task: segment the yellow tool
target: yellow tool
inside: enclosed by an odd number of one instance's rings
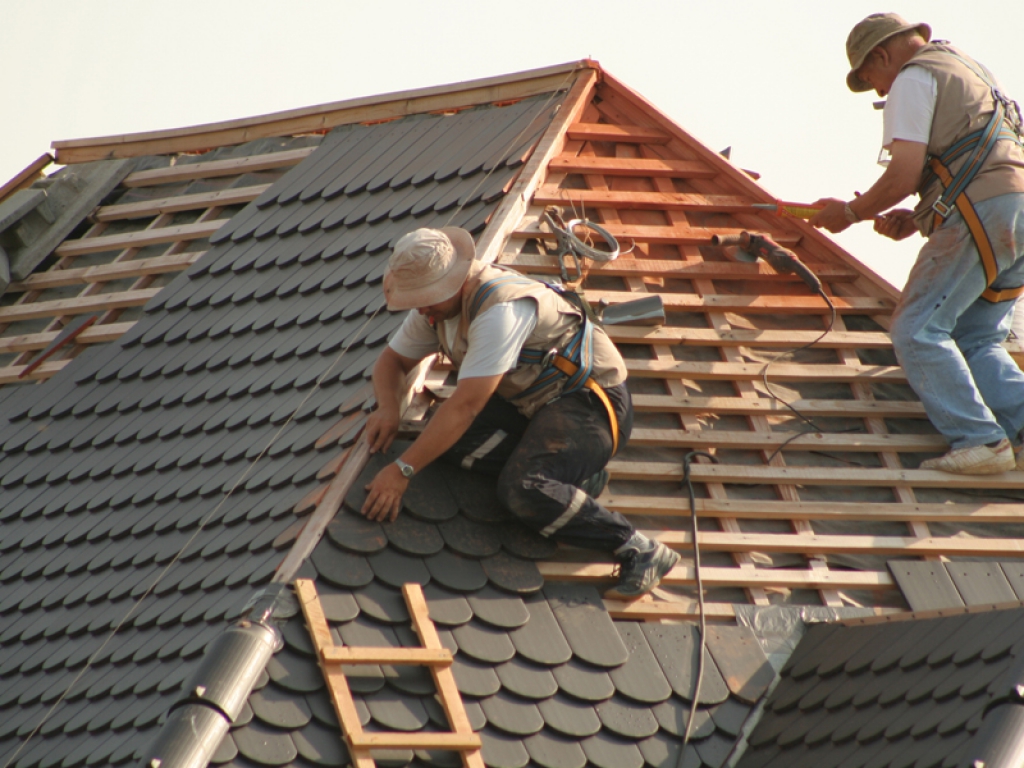
[[[822,210],[825,206],[817,206],[809,204],[777,201],[774,203],[757,203],[750,205],[754,209],[772,212],[781,217],[790,217],[804,219],[809,219]],[[878,216],[869,216],[868,220],[874,220]]]

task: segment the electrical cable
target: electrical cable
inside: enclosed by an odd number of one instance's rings
[[[700,695],[705,669],[706,641],[706,622],[704,594],[701,572],[698,536],[698,523],[693,485],[690,473],[690,465],[695,458],[704,457],[715,463],[720,463],[716,457],[704,451],[690,451],[683,458],[683,481],[688,493],[691,522],[691,532],[698,607],[698,628],[699,632],[698,657],[698,669],[693,697],[682,744],[684,751],[689,741]]]

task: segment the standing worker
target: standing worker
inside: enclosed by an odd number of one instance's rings
[[[463,228],[418,229],[397,241],[383,281],[389,310],[413,310],[378,359],[372,377],[378,408],[368,419],[366,431],[371,453],[389,448],[399,427],[399,399],[407,373],[422,359],[441,350],[459,371],[457,387],[402,456],[381,470],[370,483],[362,513],[371,520],[395,520],[411,476],[442,455],[463,467],[496,476],[499,500],[511,513],[540,534],[568,544],[612,553],[618,564],[619,578],[609,597],[633,600],[652,590],[679,559],[678,553],[638,532],[620,513],[609,511],[595,500],[608,478],[604,466],[631,432],[633,412],[622,357],[603,331],[588,319],[584,310],[549,286],[508,270],[476,262],[473,239]]]
[[[895,352],[932,422],[952,446],[947,454],[921,463],[921,468],[964,474],[994,474],[1024,467],[1021,430],[1024,424],[1024,375],[1001,345],[1010,329],[1015,301],[1024,287],[1024,153],[1021,146],[1021,115],[1017,104],[1005,96],[990,71],[945,41],[932,42],[928,24],[911,24],[895,13],[872,14],[854,27],[845,44],[851,68],[846,83],[853,92],[874,91],[887,99],[884,110],[883,153],[889,157],[884,173],[866,193],[847,202],[830,197],[817,202],[827,204],[809,223],[838,234],[854,223],[880,214],[873,228],[881,234],[899,241],[918,231],[928,239],[918,256],[893,317],[891,334]],[[914,210],[888,210],[916,191],[921,199]]]

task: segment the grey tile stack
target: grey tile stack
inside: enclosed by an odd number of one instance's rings
[[[551,543],[508,519],[497,503],[490,480],[438,464],[415,476],[405,499],[405,510],[394,523],[369,522],[354,512],[363,502],[362,486],[390,457],[373,460],[299,576],[314,578],[336,645],[418,647],[399,588],[407,581],[423,585],[431,616],[445,645],[455,653],[454,675],[473,727],[481,733],[486,765],[507,768],[537,765],[551,768],[673,766],[721,768],[749,713],[775,676],[752,632],[742,627],[710,627],[705,672],[690,745],[680,763],[682,738],[692,699],[697,666],[697,634],[693,625],[612,621],[594,585],[544,582],[534,563],[554,551]],[[216,760],[230,766],[348,765],[337,722],[303,619],[299,614],[284,625],[285,648],[272,659],[264,685],[252,694],[244,721],[232,730]],[[350,668],[348,679],[367,731],[449,731],[428,671],[412,667]],[[459,765],[455,753],[398,751],[376,754],[382,765]]]
[[[888,562],[888,567],[912,611],[926,611],[967,606],[990,605],[1024,601],[1024,564],[1018,561],[927,561],[896,560]]]
[[[0,394],[0,763],[44,768],[127,764],[153,735],[162,716],[206,647],[274,571],[312,505],[301,500],[330,477],[328,463],[353,437],[369,397],[365,378],[383,343],[402,318],[381,310],[381,281],[389,244],[413,227],[457,224],[479,234],[561,99],[542,96],[507,106],[473,108],[451,115],[413,116],[378,125],[340,127],[325,138],[320,148],[217,234],[208,253],[162,291],[123,341],[88,350],[49,382]],[[269,690],[261,700],[276,713]],[[323,439],[341,417],[350,420]],[[299,719],[303,704],[286,705]],[[497,555],[490,568],[501,570],[504,561]]]
[[[811,627],[782,671],[782,679],[770,698],[764,716],[751,735],[749,749],[738,768],[864,766],[870,768],[947,768],[963,764],[987,708],[1009,699],[1024,646],[1024,608],[922,620],[892,622],[854,627],[821,624]]]

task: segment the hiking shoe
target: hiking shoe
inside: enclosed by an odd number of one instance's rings
[[[930,469],[959,474],[976,475],[984,475],[997,474],[1021,467],[1021,457],[1015,457],[1011,444],[1005,438],[992,447],[984,445],[952,450],[940,457],[927,460],[920,464],[920,469]]]
[[[609,477],[609,473],[606,469],[602,469],[582,482],[579,487],[592,498],[597,498],[606,487]]]
[[[656,587],[664,576],[673,568],[680,559],[680,555],[660,542],[645,540],[650,548],[642,549],[630,547],[623,550],[619,556],[619,576],[617,585],[603,595],[611,599],[634,600],[640,598]]]

